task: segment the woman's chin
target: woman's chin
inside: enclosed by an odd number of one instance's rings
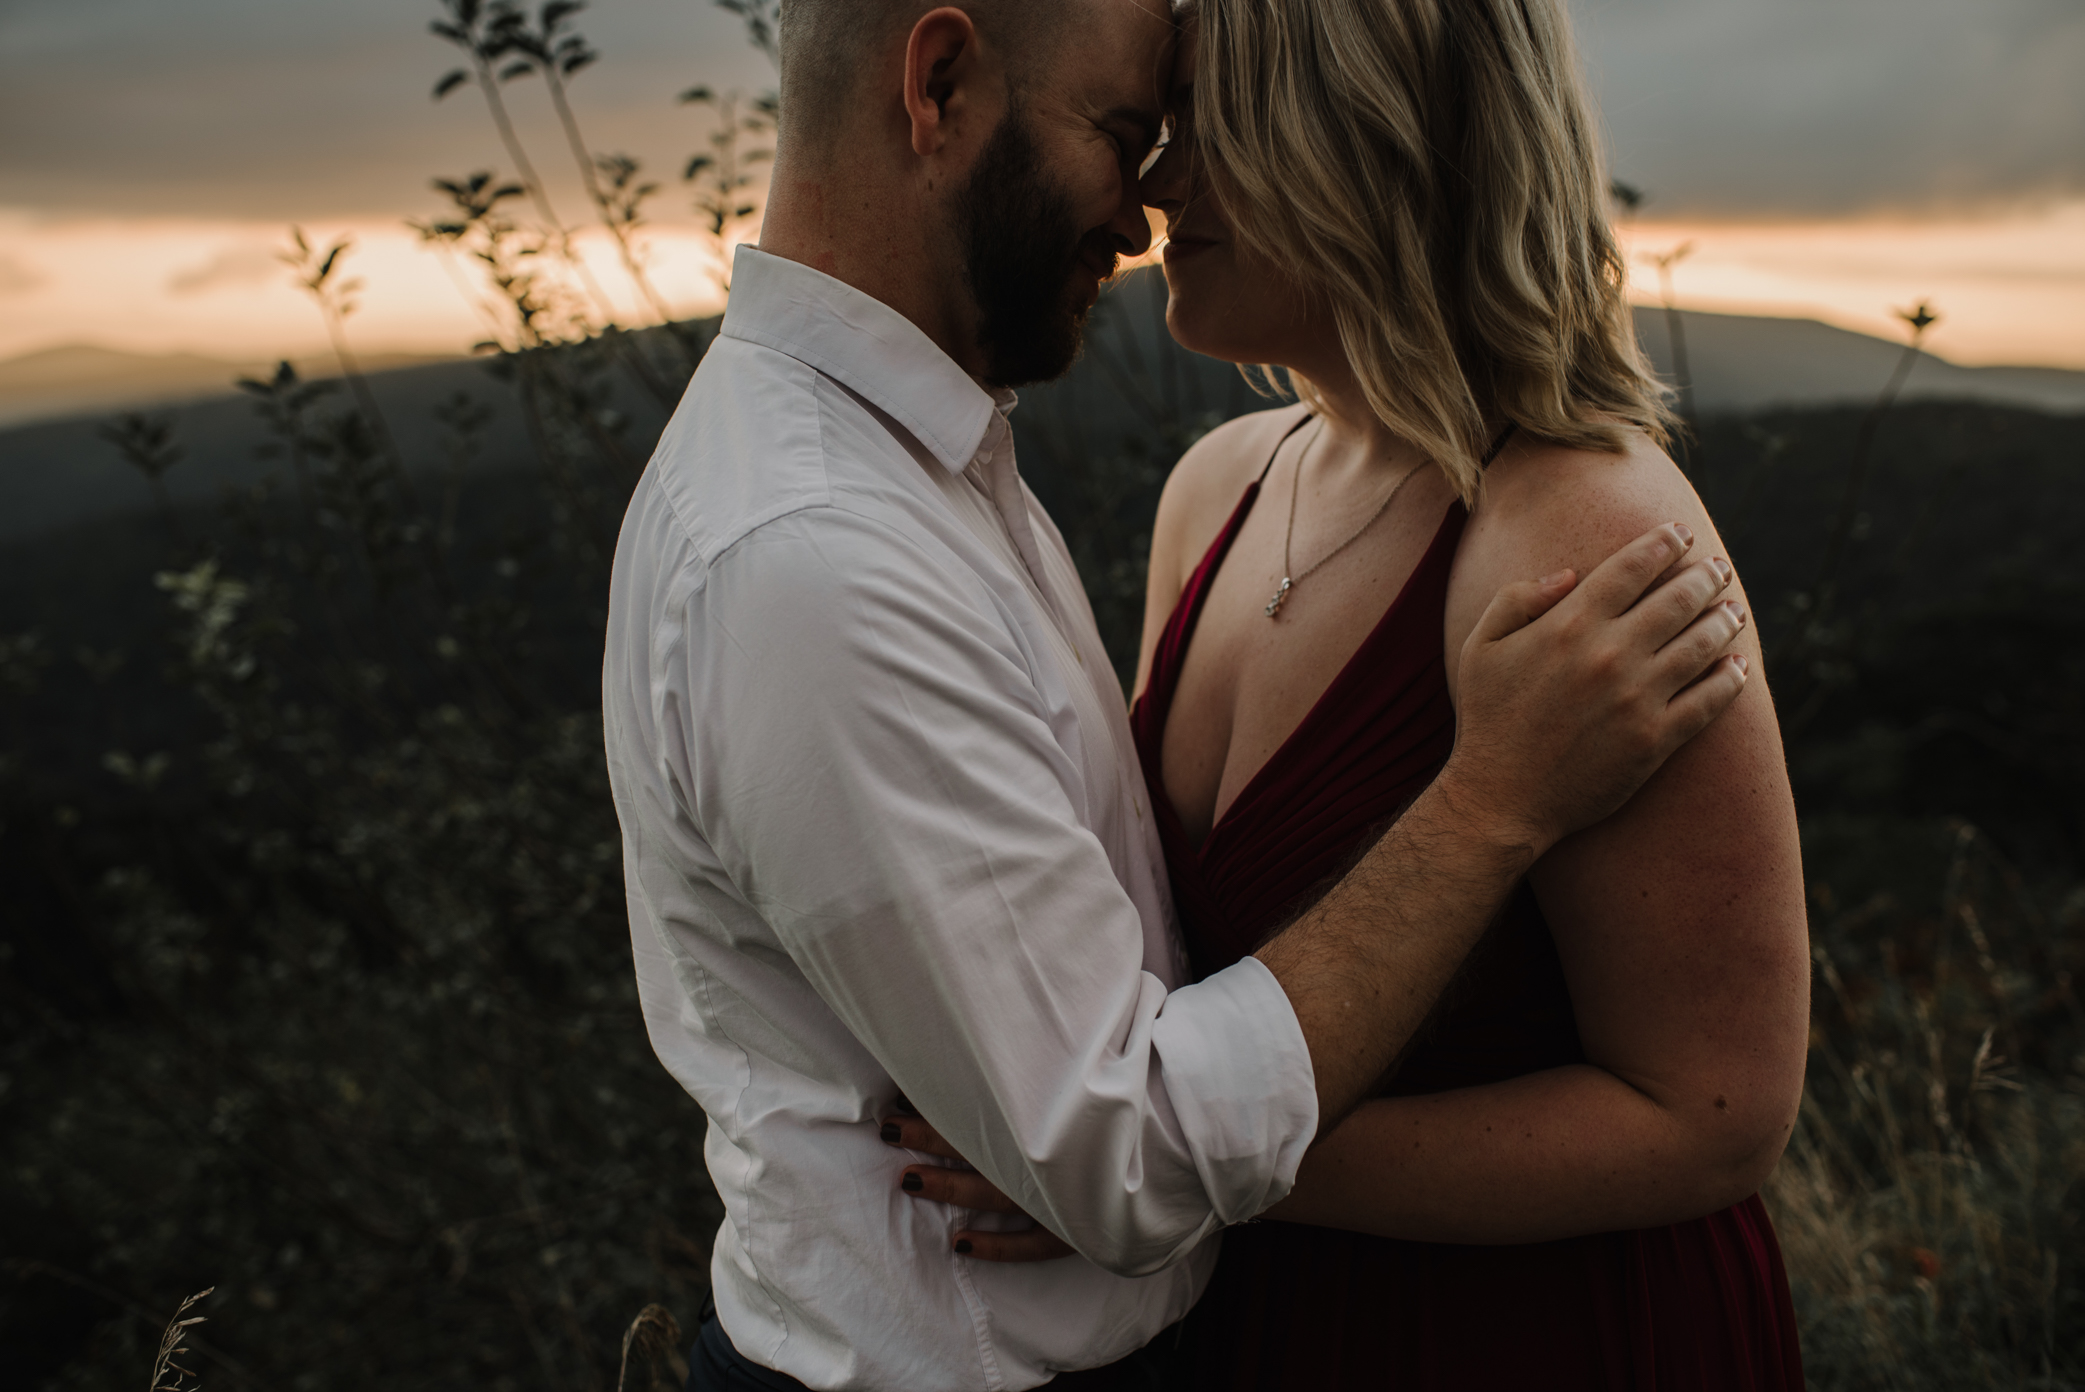
[[[1204,356],[1235,363],[1260,361],[1248,353],[1241,353],[1233,335],[1226,335],[1221,331],[1222,315],[1190,295],[1183,295],[1180,289],[1174,287],[1169,295],[1165,324],[1170,334],[1181,347]]]

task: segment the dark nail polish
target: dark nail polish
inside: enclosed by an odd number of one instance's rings
[[[894,1145],[899,1144],[902,1139],[902,1130],[898,1124],[886,1121],[881,1128],[881,1138],[884,1142]]]
[[[960,1255],[970,1255],[973,1249],[972,1244],[968,1239],[958,1239],[954,1245],[954,1251]]]
[[[901,1182],[901,1188],[908,1193],[920,1193],[923,1189],[923,1179],[918,1173],[909,1172],[903,1175]]]

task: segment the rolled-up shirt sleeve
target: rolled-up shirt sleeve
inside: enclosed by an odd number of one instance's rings
[[[923,1115],[990,1180],[1090,1260],[1122,1275],[1148,1274],[1182,1257],[1217,1227],[1252,1217],[1287,1194],[1317,1123],[1313,1075],[1300,1027],[1282,988],[1255,958],[1173,992],[1142,966],[1142,924],[1097,838],[1080,823],[1081,787],[1013,623],[972,571],[874,517],[823,507],[776,519],[741,539],[676,599],[678,622],[662,625],[660,718],[685,743],[688,806],[739,891],[771,927],[803,975]]]

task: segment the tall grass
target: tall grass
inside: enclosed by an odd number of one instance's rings
[[[1839,1390],[2085,1387],[2085,1257],[2085,1030],[2072,986],[2085,955],[2076,897],[2053,917],[1975,828],[1958,820],[1909,836],[1870,826],[1811,827],[1813,853],[1833,861],[1831,839],[1896,840],[1899,855],[1929,857],[1926,873],[1900,871],[1850,904],[1828,884],[1818,884],[1812,934],[1819,986],[1810,1073],[1797,1130],[1767,1193],[1788,1262],[1812,1385]]]

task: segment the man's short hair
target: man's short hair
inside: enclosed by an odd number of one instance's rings
[[[859,90],[860,80],[884,46],[898,44],[920,17],[937,6],[937,0],[784,0],[779,17],[782,117],[787,140],[819,143],[839,134]],[[1074,0],[938,0],[966,11],[989,43],[1008,55],[1009,78],[1018,93],[1051,56],[1067,15],[1078,7]]]

